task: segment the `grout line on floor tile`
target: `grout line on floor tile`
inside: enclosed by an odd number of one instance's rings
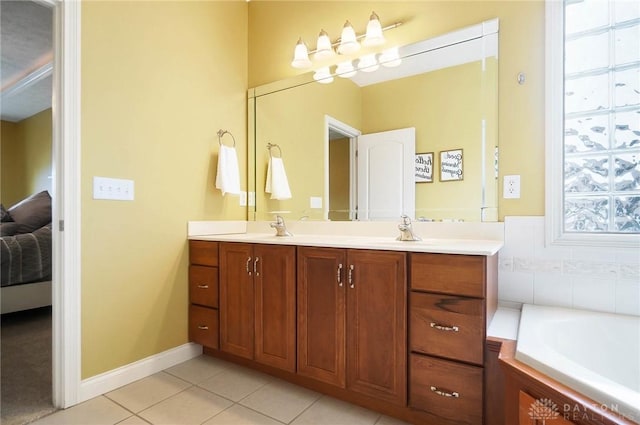
[[[289,424],[286,422],[283,422],[278,419],[272,417],[265,413],[239,403],[240,402],[236,402],[236,403],[239,407],[247,409],[273,420],[281,424],[285,425]],[[291,422],[288,423],[290,423],[294,420],[296,419],[294,417]]]

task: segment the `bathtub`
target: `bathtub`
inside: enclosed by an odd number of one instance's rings
[[[522,310],[515,358],[581,393],[599,403],[598,408],[612,411],[634,421],[640,421],[640,317],[534,305],[524,305]]]

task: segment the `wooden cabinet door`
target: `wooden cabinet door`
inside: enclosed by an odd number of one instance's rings
[[[348,250],[346,291],[347,307],[347,388],[360,393],[401,405],[406,405],[406,273],[406,254],[402,252],[355,250]]]
[[[298,339],[298,374],[306,376],[344,388],[345,384],[345,284],[346,251],[342,249],[328,248],[298,247],[297,271]]]
[[[237,243],[220,243],[220,277],[219,281],[220,291],[219,297],[220,309],[220,349],[236,355],[252,359],[254,350],[254,293],[253,270],[253,249],[251,244]]]
[[[295,340],[296,324],[295,312],[296,270],[295,266],[296,258],[295,246],[273,245],[254,245],[253,260],[256,266],[254,275],[255,289],[255,361],[293,372],[296,366],[296,344]]]

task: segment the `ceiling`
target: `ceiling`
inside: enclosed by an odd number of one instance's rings
[[[26,1],[0,0],[0,7],[0,118],[5,121],[18,122],[51,107],[52,85],[53,37],[53,9],[42,4]]]

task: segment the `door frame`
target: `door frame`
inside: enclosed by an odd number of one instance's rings
[[[323,184],[324,188],[323,200],[323,220],[328,220],[330,206],[329,197],[329,137],[330,129],[336,130],[349,138],[349,162],[350,166],[349,175],[349,220],[356,220],[357,194],[357,171],[356,167],[357,145],[357,137],[361,135],[361,131],[328,115],[325,115],[324,148],[324,180]]]
[[[52,238],[52,391],[54,407],[65,408],[78,403],[81,378],[81,316],[80,312],[81,262],[80,214],[81,210],[81,157],[80,153],[81,129],[80,89],[81,85],[81,2],[77,0],[35,0],[54,9],[53,40],[54,59],[52,93],[52,223],[53,227]]]

